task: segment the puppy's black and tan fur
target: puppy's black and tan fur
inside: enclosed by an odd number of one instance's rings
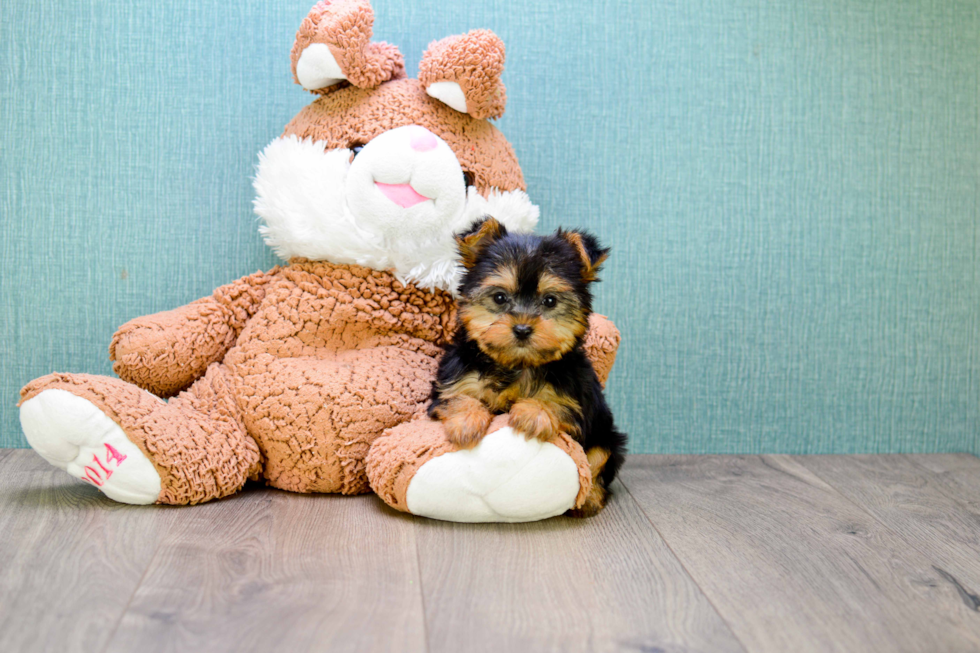
[[[609,488],[624,459],[626,436],[617,430],[597,376],[582,347],[593,303],[589,288],[608,253],[589,233],[562,230],[545,237],[528,234],[510,234],[494,218],[487,218],[457,239],[465,271],[459,290],[459,328],[439,367],[428,415],[443,421],[449,439],[462,448],[474,447],[484,436],[494,414],[509,412],[511,426],[530,437],[546,440],[562,431],[577,440],[585,449],[594,478],[593,489],[583,506],[570,514],[588,517],[605,507]]]

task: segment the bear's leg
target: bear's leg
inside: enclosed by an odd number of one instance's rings
[[[72,476],[93,484],[111,498],[124,503],[195,504],[237,492],[249,478],[258,478],[261,460],[257,445],[245,432],[239,409],[231,393],[223,366],[213,365],[192,387],[167,403],[142,389],[117,379],[88,375],[52,374],[33,381],[22,390],[21,421],[28,442],[43,457]]]
[[[580,446],[565,434],[560,434],[548,442],[528,438],[508,426],[508,416],[502,414],[493,420],[486,436],[472,449],[460,449],[450,442],[441,423],[424,417],[389,429],[373,443],[367,458],[367,474],[372,488],[390,507],[413,514],[458,522],[527,522],[558,515],[583,504],[592,486],[588,461]]]

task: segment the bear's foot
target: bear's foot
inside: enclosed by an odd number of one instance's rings
[[[92,403],[67,391],[59,389],[46,389],[22,403],[20,410],[21,425],[31,447],[48,462],[76,478],[94,485],[111,499],[122,503],[142,505],[156,503],[161,491],[161,478],[151,462],[136,445],[129,441],[121,427]]]
[[[33,380],[21,390],[21,423],[31,445],[46,459],[76,477],[92,483],[113,499],[128,503],[194,504],[227,496],[240,490],[248,478],[258,478],[262,466],[256,442],[246,433],[223,366],[215,363],[187,390],[167,402],[138,387],[118,379],[84,374],[52,374]]]
[[[424,419],[403,424],[388,431],[373,444],[367,460],[370,485],[382,499],[394,508],[417,515],[456,522],[528,522],[559,515],[582,504],[591,489],[591,476],[585,455],[580,446],[562,433],[550,442],[527,438],[507,425],[507,416],[498,416],[492,423],[488,433],[476,447],[462,450],[450,443],[440,422]]]
[[[579,476],[574,460],[556,446],[534,439],[530,439],[508,427],[489,434],[473,449],[450,452],[426,462],[417,472],[407,490],[406,501],[411,513],[445,520],[467,522],[521,522],[541,519],[562,514],[573,507],[580,488]]]

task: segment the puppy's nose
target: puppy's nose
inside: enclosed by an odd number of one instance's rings
[[[514,326],[512,330],[514,334],[518,340],[525,340],[530,337],[533,332],[533,328],[529,325],[525,324],[519,324]]]

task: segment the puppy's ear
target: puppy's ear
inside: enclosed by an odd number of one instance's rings
[[[456,240],[463,265],[468,269],[474,267],[483,249],[493,242],[507,233],[506,228],[493,217],[487,216],[481,221],[476,223],[467,231],[456,236]]]
[[[573,246],[581,260],[582,266],[582,278],[587,284],[598,280],[597,273],[608,256],[610,249],[602,247],[596,237],[587,232],[575,230],[565,231],[559,229],[557,235]]]

